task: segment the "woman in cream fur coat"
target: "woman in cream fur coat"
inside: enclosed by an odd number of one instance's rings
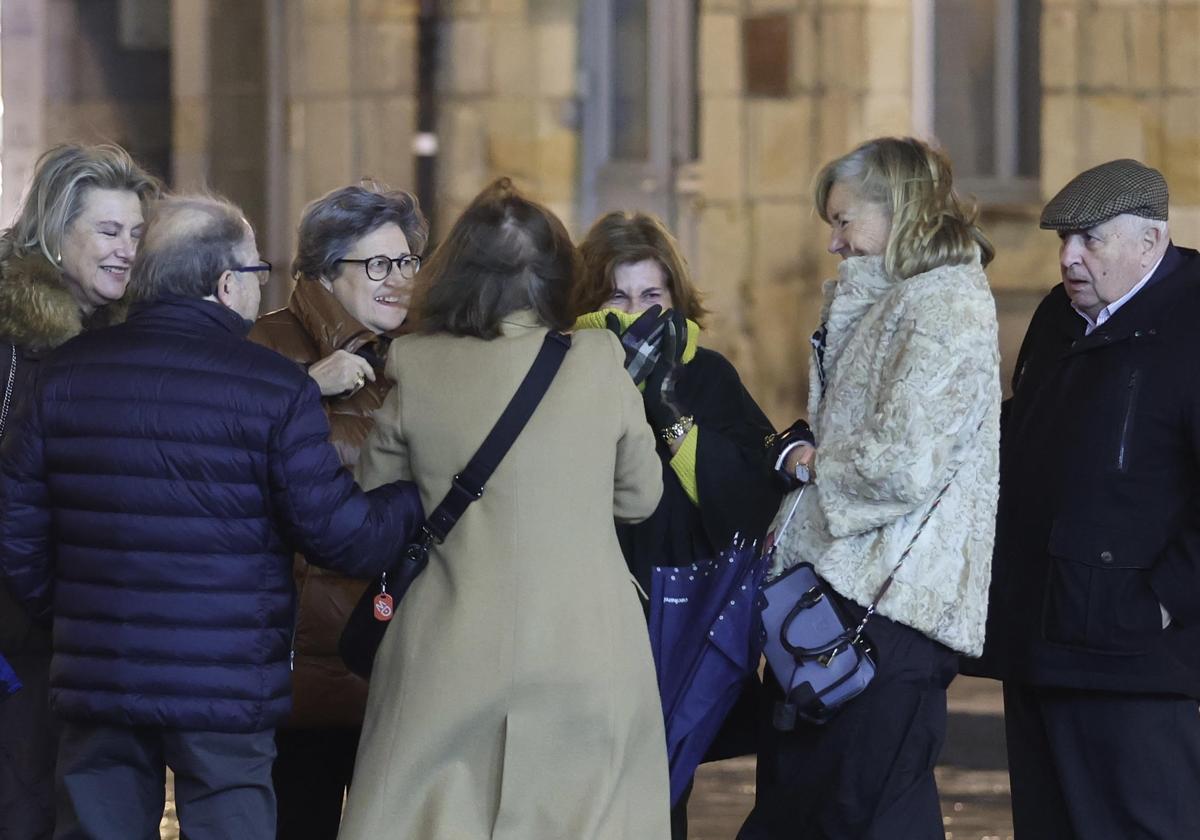
[[[770,732],[760,750],[757,801],[740,838],[943,838],[943,828],[933,771],[946,729],[946,692],[959,654],[978,655],[982,649],[998,486],[1000,389],[995,306],[983,268],[992,258],[992,247],[952,191],[950,165],[944,156],[916,140],[881,137],[828,164],[816,178],[816,210],[832,229],[829,250],[843,258],[837,279],[826,283],[820,326],[813,338],[809,411],[814,442],[795,445],[779,462],[784,474],[809,472],[810,486],[778,541],[773,575],[801,562],[810,562],[841,598],[850,619],[859,620],[911,541],[913,548],[867,628],[878,668],[874,682],[824,726],[800,723],[793,732]],[[796,498],[789,495],[774,526],[778,529]],[[937,502],[937,506],[916,540],[919,523]]]

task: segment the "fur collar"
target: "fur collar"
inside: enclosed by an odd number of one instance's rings
[[[85,319],[77,303],[63,282],[61,272],[38,252],[22,257],[10,255],[0,263],[0,339],[32,352],[53,349],[87,329],[113,324],[124,320],[127,305],[122,301],[103,307]]]

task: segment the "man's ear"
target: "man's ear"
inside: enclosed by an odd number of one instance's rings
[[[236,279],[232,271],[227,270],[222,273],[218,279],[216,289],[216,296],[219,302],[229,308],[233,308],[237,300],[237,292]]]
[[[1158,225],[1148,225],[1143,226],[1140,242],[1143,257],[1148,259],[1157,252],[1164,236],[1165,232]]]

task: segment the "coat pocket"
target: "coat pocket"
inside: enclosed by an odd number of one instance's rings
[[[1144,651],[1161,629],[1161,616],[1157,600],[1149,584],[1150,569],[1162,546],[1162,542],[1146,534],[1116,530],[1112,526],[1056,521],[1052,528],[1048,546],[1048,575],[1043,615],[1043,635],[1050,642],[1114,653],[1136,653]]]

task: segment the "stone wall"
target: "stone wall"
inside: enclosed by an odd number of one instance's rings
[[[239,0],[174,0],[174,120],[176,143],[175,181],[180,188],[214,187],[242,205],[258,232],[260,251],[277,266],[264,300],[265,309],[284,305],[292,287],[288,269],[294,249],[296,225],[305,204],[332,189],[367,178],[411,190],[413,186],[411,143],[416,117],[416,0],[269,0],[252,4]]]
[[[171,174],[170,79],[165,16],[158,15],[139,33],[130,25],[139,8],[134,0],[7,0],[2,5],[4,130],[2,210],[5,224],[14,215],[37,158],[47,147],[64,142],[114,142],[124,146],[154,174],[166,178]]]
[[[708,343],[730,356],[758,401],[777,424],[788,423],[805,409],[809,338],[817,322],[822,281],[836,272],[836,258],[826,254],[827,230],[812,208],[811,179],[821,165],[869,136],[911,132],[910,4],[899,0],[707,0],[702,4],[698,61],[701,123],[698,170],[700,186],[694,209],[698,217],[698,234],[692,256],[699,284],[706,291],[713,314]],[[744,76],[747,22],[764,15],[779,15],[774,24],[789,27],[791,49],[789,82],[783,96],[750,96]]]
[[[112,61],[94,14],[114,1],[5,0],[3,25],[5,106],[4,205],[9,213],[37,151],[68,136],[122,140],[151,161],[169,160],[178,187],[211,185],[245,205],[259,231],[265,257],[286,266],[302,206],[323,192],[365,176],[413,189],[415,168],[411,144],[416,125],[418,0],[171,0],[170,68]],[[811,207],[810,182],[819,165],[872,135],[913,132],[912,57],[915,32],[911,0],[699,0],[697,160],[681,162],[677,227],[713,313],[705,341],[729,355],[774,421],[785,423],[804,408],[809,336],[815,324],[821,284],[837,267],[825,250],[827,232]],[[1171,186],[1173,234],[1180,244],[1200,244],[1200,0],[1042,0],[1041,201],[1084,167],[1118,156],[1135,156],[1163,169]],[[439,147],[435,179],[436,209],[441,231],[491,177],[509,174],[580,233],[591,220],[579,218],[582,0],[443,0],[436,81]],[[1040,202],[984,207],[983,220],[999,251],[989,274],[997,297],[1003,357],[1010,364],[1034,304],[1057,280],[1055,236],[1036,229]],[[787,33],[786,81],[765,94],[746,75],[747,28],[769,15]],[[267,302],[281,304],[290,284],[278,271]],[[170,78],[170,119],[154,98]]]
[[[577,78],[579,0],[449,0],[444,2],[437,90],[441,147],[437,170],[437,207],[443,230],[492,177],[507,175],[553,209],[570,228],[576,225],[579,143],[575,117]]]
[[[1200,243],[1200,3],[1195,0],[1043,0],[1043,191],[1047,198],[1077,171],[1116,157],[1135,157],[1162,169],[1171,190],[1171,224],[1177,242]]]
[[[698,57],[699,159],[685,167],[691,187],[682,199],[677,227],[713,314],[705,341],[730,356],[761,403],[777,422],[788,420],[803,407],[808,347],[822,277],[832,273],[834,261],[823,253],[824,231],[812,212],[808,185],[816,165],[868,135],[909,130],[909,5],[904,1],[822,0],[705,0],[700,6]],[[558,213],[579,234],[592,220],[577,218],[579,138],[575,122],[579,8],[576,0],[452,0],[445,26],[439,90],[441,153],[438,170],[439,217],[448,222],[491,176],[510,174]],[[791,72],[784,95],[771,98],[747,96],[743,78],[743,26],[748,17],[782,12],[791,36]]]

